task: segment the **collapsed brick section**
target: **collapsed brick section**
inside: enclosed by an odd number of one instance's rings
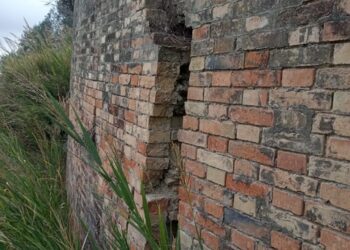
[[[140,205],[140,183],[146,183],[150,205],[159,204],[167,212],[169,220],[179,220],[182,243],[185,249],[198,245],[194,223],[198,224],[205,246],[210,249],[349,249],[350,245],[350,155],[350,6],[347,0],[284,1],[280,0],[192,0],[185,1],[113,0],[81,1],[76,4],[76,36],[74,46],[72,89],[72,106],[91,130],[102,154],[107,154],[112,144],[117,150],[136,198]],[[83,218],[96,238],[103,242],[104,226],[111,217],[121,228],[128,230],[133,248],[142,249],[146,243],[127,223],[127,212],[124,207],[84,163],[84,152],[70,140],[69,145],[67,182],[72,209],[76,218]],[[181,186],[177,195],[178,173],[169,161],[170,144],[177,140],[182,143],[181,149],[185,167],[190,176],[190,200]],[[193,27],[190,58],[189,53],[190,34],[182,22],[185,17],[187,27]],[[177,216],[177,197],[181,200]],[[190,79],[186,70],[189,63]],[[94,193],[101,194],[99,200]],[[185,100],[185,117],[183,108]]]

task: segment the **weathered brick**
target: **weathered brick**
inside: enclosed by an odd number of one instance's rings
[[[209,105],[208,117],[213,118],[218,118],[220,120],[226,120],[227,116],[227,109],[228,109],[226,105],[218,104],[214,104],[216,103]]]
[[[339,6],[342,11],[348,14],[350,14],[350,3],[346,0],[341,0]]]
[[[350,113],[350,91],[348,92],[342,91],[338,91],[334,93],[333,106],[333,110],[338,112],[349,113]]]
[[[350,190],[344,187],[340,187],[332,184],[326,183],[321,183],[320,190],[320,197],[325,200],[330,202],[330,204],[334,205],[334,206],[342,208],[350,211],[350,198],[349,200],[350,194]]]
[[[251,198],[251,197],[238,194],[235,194],[234,198],[233,207],[238,210],[244,213],[255,217],[256,216],[257,206],[257,201],[255,198]]]
[[[246,34],[242,36],[240,36],[237,40],[237,44],[236,48],[246,50],[252,50],[270,48],[276,48],[283,47],[288,45],[288,34],[286,31],[282,30],[275,30],[271,31],[267,31],[255,33]]]
[[[282,86],[289,87],[310,87],[313,85],[315,76],[315,70],[313,69],[285,69],[284,71],[283,69],[282,82]]]
[[[246,52],[245,57],[244,67],[247,68],[266,68],[268,64],[269,56],[269,51],[248,51],[250,52]]]
[[[191,102],[189,101],[185,103],[186,114],[187,113],[188,115],[199,116],[205,116],[208,112],[208,107],[206,103],[200,102]]]
[[[251,238],[234,229],[233,229],[231,233],[231,243],[240,248],[241,249],[250,250],[254,250],[255,245],[255,241]]]
[[[311,109],[326,110],[330,110],[332,103],[332,93],[324,91],[315,91],[317,90],[309,91],[290,91],[282,89],[272,90],[270,93],[270,104],[277,107],[288,107],[296,105],[304,105]]]
[[[248,89],[250,90],[244,90],[243,95],[243,105],[254,106],[266,106],[268,103],[268,91],[266,90]]]
[[[255,30],[263,28],[269,24],[269,21],[267,17],[263,16],[253,16],[246,19],[246,30],[249,31]]]
[[[345,40],[350,38],[350,21],[348,20],[342,20],[338,21],[331,21],[324,23],[324,25],[322,35],[322,40],[325,41],[332,41]]]
[[[333,64],[350,64],[350,43],[345,43],[341,44],[336,44],[334,50]]]
[[[192,35],[193,40],[199,40],[206,39],[208,37],[209,33],[209,27],[211,26],[207,25],[204,25],[198,28],[193,29],[193,37]]]
[[[268,213],[269,218],[273,221],[285,231],[290,233],[294,235],[295,237],[299,237],[305,240],[314,241],[316,241],[319,230],[318,226],[302,218],[296,216],[290,215],[290,214],[280,210],[275,209],[271,209],[269,215]]]
[[[192,71],[200,71],[204,69],[205,62],[205,58],[203,57],[193,57],[191,60],[191,61],[189,69]]]
[[[336,116],[324,113],[318,113],[314,119],[313,125],[312,132],[324,134],[330,134],[334,132],[334,124],[337,119],[337,117]]]
[[[256,145],[255,144],[245,143],[237,141],[230,141],[229,144],[229,153],[236,157],[239,157],[245,159],[250,160],[261,163],[267,165],[274,165],[275,151],[271,148]]]
[[[235,162],[234,170],[234,174],[238,176],[242,176],[247,177],[253,179],[257,179],[259,171],[259,164],[245,160],[239,159],[238,158]]]
[[[180,142],[182,142],[193,145],[201,147],[206,147],[207,145],[207,135],[204,134],[199,132],[194,132],[190,131],[180,130],[178,134],[178,138]]]
[[[212,85],[215,86],[230,86],[231,84],[231,72],[229,71],[219,71],[217,72],[213,72]]]
[[[220,38],[215,40],[214,43],[214,53],[217,54],[228,53],[234,50],[235,44],[236,39],[233,37],[223,37],[225,38]]]
[[[271,246],[278,250],[299,250],[301,249],[301,245],[299,241],[289,237],[281,233],[276,231],[272,231],[271,234]]]
[[[220,137],[214,136],[209,136],[208,139],[208,149],[211,151],[216,152],[220,152],[224,153],[227,152],[228,146],[228,139]]]
[[[204,132],[205,133],[216,135],[227,137],[233,139],[235,138],[235,125],[231,122],[221,122],[213,120],[207,120],[201,119],[200,122],[200,131]]]
[[[286,210],[290,211],[296,215],[301,215],[303,214],[304,204],[303,198],[294,194],[287,192],[274,188],[273,193],[273,197],[272,204],[277,207]]]
[[[262,126],[272,126],[273,124],[274,119],[273,112],[269,110],[258,108],[254,108],[239,106],[234,106],[229,109],[229,116],[232,121],[241,123],[245,123],[253,125]]]
[[[259,143],[260,139],[260,128],[258,127],[247,125],[239,125],[241,124],[237,125],[237,139],[258,143]]]
[[[282,189],[287,189],[296,192],[301,192],[307,195],[312,196],[316,196],[317,187],[318,183],[317,180],[307,177],[290,173],[288,172],[276,169],[272,169],[267,167],[260,167],[260,175],[259,180],[266,183],[273,185]]]
[[[237,89],[232,88],[228,88],[216,87],[218,88],[213,88],[205,89],[204,100],[207,101],[220,103],[233,104],[237,104],[241,103],[242,97],[242,91]]]
[[[350,68],[341,67],[337,67],[335,68],[325,68],[319,69],[317,70],[316,81],[316,86],[321,88],[330,89],[350,89]]]
[[[199,161],[215,168],[220,169],[224,171],[231,172],[233,171],[233,159],[229,157],[221,155],[211,152],[200,149],[199,149],[197,153],[197,157],[198,161]]]
[[[206,216],[204,216],[199,213],[198,212],[195,216],[195,222],[200,225],[207,229],[209,231],[218,236],[224,237],[223,236],[225,235],[225,231],[224,227],[215,222],[208,217]]]
[[[350,238],[335,232],[328,229],[322,229],[321,232],[320,240],[321,244],[325,246],[327,250],[346,250],[349,248],[350,242]]]
[[[234,71],[232,72],[232,76],[231,83],[232,81],[232,86],[239,87],[271,87],[278,86],[280,85],[281,77],[281,72],[279,71],[261,70],[245,70],[243,71]]]
[[[213,18],[216,19],[222,19],[230,16],[231,12],[230,4],[229,3],[224,5],[214,7],[213,10]]]
[[[337,231],[348,232],[350,224],[350,214],[336,208],[319,203],[311,201],[306,201],[305,206],[305,215],[308,220],[337,230]]]
[[[293,31],[289,33],[289,45],[296,45],[312,43],[318,43],[320,40],[320,30],[318,26],[308,26],[306,27],[300,27]]]
[[[207,178],[208,180],[220,185],[225,186],[226,172],[219,170],[216,168],[208,167],[207,170]]]
[[[326,180],[334,181],[340,183],[350,185],[350,163],[332,160],[330,159],[311,156],[309,160],[309,164],[308,167],[309,171],[309,175],[315,177]]]
[[[276,166],[279,168],[297,173],[302,174],[306,174],[307,170],[307,159],[306,155],[299,154],[283,151],[278,151],[278,153],[276,161]]]
[[[206,72],[200,73],[196,72],[192,72],[190,76],[189,83],[190,86],[197,87],[195,86],[200,87],[210,86],[212,82],[212,73]]]
[[[302,47],[286,49],[277,50],[273,50],[270,54],[270,66],[274,68],[287,67],[304,66],[321,65],[326,64],[331,62],[332,47],[328,45],[313,45],[315,46]]]
[[[327,156],[334,157],[340,159],[346,160],[350,160],[350,154],[349,156],[350,148],[350,140],[348,139],[337,137],[330,137],[327,142]]]

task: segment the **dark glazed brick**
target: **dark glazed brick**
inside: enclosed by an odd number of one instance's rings
[[[266,242],[269,241],[270,234],[270,230],[268,225],[266,224],[261,223],[261,222],[246,215],[241,214],[241,213],[234,210],[233,209],[225,208],[224,211],[224,223],[228,225],[232,226],[247,234]]]
[[[244,58],[244,54],[230,54],[226,55],[219,55],[209,56],[206,58],[205,67],[206,69],[213,70],[235,69],[239,69],[243,67]]]

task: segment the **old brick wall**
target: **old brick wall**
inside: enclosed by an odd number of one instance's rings
[[[184,248],[198,244],[195,223],[199,227],[205,246],[210,249],[302,249],[350,249],[350,2],[346,0],[192,0],[183,1],[119,0],[79,1],[76,5],[75,18],[76,24],[72,80],[72,106],[91,130],[102,154],[106,154],[112,144],[117,150],[136,198],[140,202],[140,183],[145,181],[150,202],[161,204],[168,213],[170,221],[178,218]],[[70,201],[76,218],[82,218],[96,237],[103,241],[104,222],[111,219],[127,230],[136,248],[142,248],[145,244],[126,222],[127,214],[122,204],[114,199],[104,185],[84,163],[84,152],[70,140],[68,164],[68,185]],[[169,160],[170,144],[178,140],[182,142],[181,149],[186,169],[190,177],[190,198],[181,186],[177,194],[177,172]],[[189,32],[183,25],[183,17],[187,26],[193,29],[191,42]],[[186,99],[185,116],[181,107]],[[177,197],[179,197],[179,212],[177,217]]]

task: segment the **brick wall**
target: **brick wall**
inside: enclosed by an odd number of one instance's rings
[[[305,250],[328,249],[350,249],[350,85],[350,4],[348,0],[193,0],[183,1],[113,0],[87,1],[77,1],[75,16],[76,24],[72,80],[72,104],[93,134],[103,156],[107,154],[112,144],[117,150],[136,198],[140,200],[140,182],[146,183],[150,203],[162,204],[171,220],[178,219],[184,248],[197,244],[194,222],[199,226],[205,246],[210,249],[301,249]],[[84,152],[70,140],[70,152],[68,156],[68,191],[75,217],[83,218],[97,238],[102,239],[104,232],[104,221],[112,219],[122,227],[129,230],[129,236],[139,249],[145,244],[131,227],[127,228],[126,218],[127,214],[122,204],[114,199],[104,185],[84,163]],[[184,164],[190,177],[190,200],[182,186],[177,193],[178,178],[176,170],[169,160],[170,144],[178,141],[182,142],[181,148]],[[183,23],[192,28],[192,41]],[[185,114],[181,108],[185,99]]]

